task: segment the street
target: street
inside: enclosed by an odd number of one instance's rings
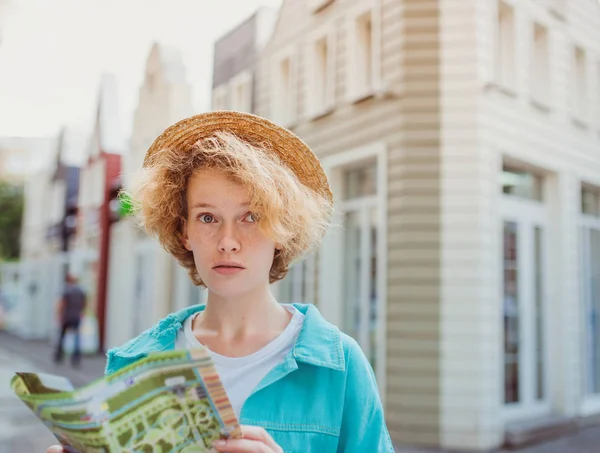
[[[104,356],[84,357],[81,368],[73,369],[67,361],[57,367],[52,360],[52,347],[45,341],[23,341],[0,330],[0,453],[44,453],[47,447],[57,442],[53,436],[45,429],[41,423],[12,392],[8,384],[15,371],[31,371],[52,373],[67,376],[78,387],[103,375]],[[521,453],[600,453],[600,425],[582,430],[573,435],[517,451]],[[396,448],[397,453],[444,453],[439,450],[423,450],[404,447]],[[509,450],[501,450],[494,453],[505,453]]]

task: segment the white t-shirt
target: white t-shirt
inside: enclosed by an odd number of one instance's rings
[[[276,366],[282,362],[295,343],[302,327],[305,316],[292,305],[282,305],[293,314],[292,318],[284,331],[264,347],[252,354],[244,357],[228,357],[209,351],[235,413],[239,417],[243,404],[263,378]],[[178,332],[175,349],[183,349],[195,348],[203,346],[195,337],[192,330],[192,322],[197,313],[185,319],[182,329]]]

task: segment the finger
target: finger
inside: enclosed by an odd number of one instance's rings
[[[231,439],[224,441],[215,441],[213,445],[219,452],[236,453],[276,453],[276,451],[267,446],[264,442],[250,439]]]
[[[241,425],[243,439],[249,439],[259,441],[264,443],[268,446],[275,451],[279,451],[279,447],[277,444],[265,429],[261,427],[249,425]]]
[[[59,445],[54,445],[50,447],[49,447],[47,451],[47,453],[64,453],[64,452],[63,448]]]

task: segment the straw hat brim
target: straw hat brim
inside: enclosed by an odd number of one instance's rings
[[[232,111],[217,111],[196,115],[182,120],[169,127],[159,136],[155,140],[147,151],[144,161],[144,167],[150,165],[150,157],[160,149],[179,149],[186,152],[198,141],[213,136],[218,132],[228,132],[253,145],[275,153],[295,174],[300,182],[317,193],[326,197],[331,201],[332,195],[328,180],[319,160],[313,152],[300,138],[290,131],[264,118],[251,114]]]

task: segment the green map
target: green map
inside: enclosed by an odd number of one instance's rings
[[[118,372],[75,390],[69,380],[59,376],[30,373],[16,373],[11,382],[12,389],[52,432],[67,451],[83,453],[99,452],[106,453],[158,453],[175,452],[190,453],[217,452],[211,445],[216,439],[241,437],[241,429],[213,363],[205,348],[153,353]]]

